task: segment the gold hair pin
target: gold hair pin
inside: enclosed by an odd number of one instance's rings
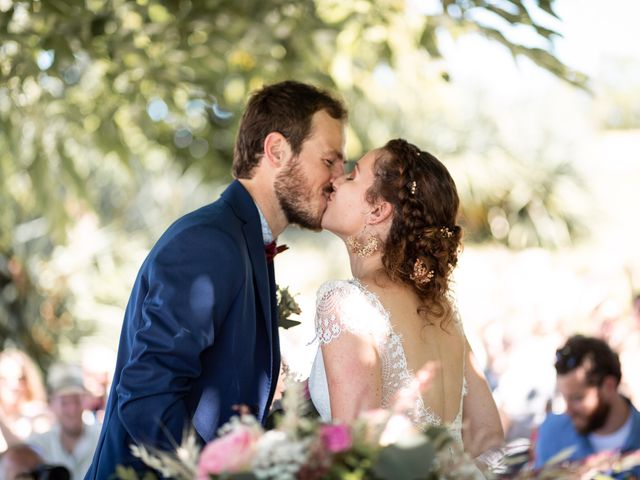
[[[413,272],[410,276],[410,279],[421,285],[428,283],[433,279],[434,275],[434,270],[427,270],[427,269],[424,263],[421,259],[417,259],[415,263],[414,262]]]

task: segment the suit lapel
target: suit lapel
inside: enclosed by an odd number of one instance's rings
[[[260,220],[257,208],[251,197],[241,183],[236,180],[231,184],[223,194],[223,198],[227,201],[237,216],[245,222],[243,226],[243,233],[252,266],[254,281],[265,322],[269,343],[273,349],[272,319],[271,290],[271,280],[268,273]],[[270,355],[273,357],[273,350]]]
[[[275,280],[275,273],[274,262],[268,262],[268,268],[270,288],[271,314],[272,322],[273,337],[277,343],[274,352],[273,351],[274,378],[278,378],[280,370],[280,351],[278,330],[279,326],[279,316],[276,292],[277,286]],[[277,382],[273,382],[272,395],[275,388]]]

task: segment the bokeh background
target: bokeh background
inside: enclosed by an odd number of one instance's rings
[[[231,151],[238,121],[249,93],[265,83],[291,78],[312,82],[337,92],[350,108],[347,154],[351,160],[394,137],[404,137],[438,156],[450,169],[461,193],[465,245],[453,287],[469,338],[490,379],[507,427],[521,420],[527,429],[541,418],[553,395],[553,355],[567,335],[578,332],[602,336],[621,352],[625,369],[625,392],[640,401],[640,377],[629,367],[640,360],[640,307],[634,317],[633,298],[640,289],[640,223],[638,214],[640,173],[640,3],[635,0],[370,0],[76,0],[26,1],[0,0],[0,345],[28,351],[44,372],[55,360],[82,361],[99,370],[112,371],[124,308],[137,271],[151,245],[175,218],[215,199],[230,180]],[[313,355],[313,315],[316,289],[325,279],[350,277],[344,246],[330,235],[290,229],[279,239],[292,248],[276,260],[277,282],[292,291],[301,308],[300,325],[282,332],[283,351],[294,374],[305,377]]]

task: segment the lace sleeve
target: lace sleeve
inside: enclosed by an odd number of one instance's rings
[[[379,310],[373,305],[359,287],[351,282],[343,281],[330,281],[321,286],[317,294],[315,322],[315,338],[322,344],[326,344],[337,338],[346,330],[361,336],[372,335],[377,341],[387,330],[386,322],[377,320],[381,317]]]

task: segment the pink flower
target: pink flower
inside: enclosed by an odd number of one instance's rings
[[[320,425],[320,437],[325,448],[329,451],[333,453],[341,452],[350,448],[352,444],[352,437],[348,425],[336,424],[338,425]]]
[[[307,401],[311,400],[311,395],[310,393],[308,381],[305,381],[303,385],[303,397],[305,401]]]
[[[198,468],[198,480],[208,480],[212,474],[219,474],[225,472],[240,472],[249,467],[255,452],[255,446],[257,441],[258,435],[254,430],[244,425],[240,425],[227,434],[207,444],[202,451],[199,459]]]

